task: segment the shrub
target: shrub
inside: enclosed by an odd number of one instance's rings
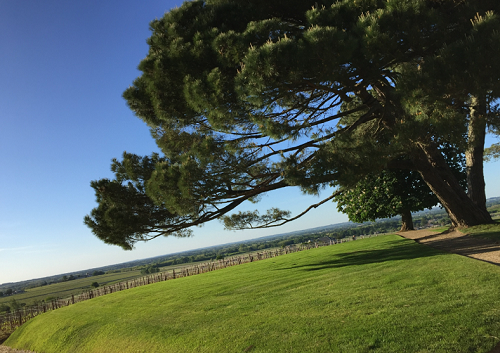
[[[10,307],[6,304],[2,303],[1,305],[0,303],[0,312],[10,312]]]
[[[148,266],[148,267],[141,269],[141,274],[149,274],[156,273],[160,271],[158,267],[154,266]]]

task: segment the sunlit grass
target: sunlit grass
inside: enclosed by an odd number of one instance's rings
[[[301,252],[204,274],[132,289],[80,303],[39,316],[18,329],[5,344],[40,352],[327,352],[488,352],[500,338],[500,291],[500,267],[460,256],[440,252],[394,235],[389,235]]]
[[[500,241],[500,220],[496,220],[494,224],[487,224],[466,228],[461,228],[460,231],[471,236],[476,236],[488,238],[496,241]]]

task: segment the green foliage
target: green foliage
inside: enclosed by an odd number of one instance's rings
[[[378,174],[373,173],[365,175],[361,180],[351,179],[347,185],[342,185],[341,192],[334,197],[338,210],[348,215],[351,221],[360,223],[368,221],[374,221],[380,218],[388,218],[400,215],[408,217],[413,212],[430,209],[438,204],[439,200],[417,172],[409,170],[394,170],[383,171]],[[444,145],[443,152],[449,167],[464,189],[466,186],[465,160],[456,148]]]
[[[67,281],[71,279],[66,275],[64,275],[61,279],[62,282],[66,282]]]
[[[106,272],[102,271],[97,270],[93,272],[92,275],[93,276],[104,275],[105,273]]]
[[[0,313],[6,312],[10,312],[11,309],[10,308],[7,304],[3,303],[1,303],[0,306]]]
[[[241,212],[236,213],[229,216],[224,216],[222,219],[225,229],[231,230],[247,228],[254,228],[254,224],[259,224],[260,227],[269,225],[277,222],[286,220],[291,214],[291,212],[282,210],[275,208],[270,208],[264,215],[260,215],[258,210],[253,211]]]
[[[401,169],[401,157],[405,160],[406,168],[426,174],[425,180],[451,215],[454,223],[470,224],[487,220],[458,183],[450,182],[445,186],[439,180],[453,180],[452,172],[443,159],[442,148],[450,143],[465,152],[472,96],[488,96],[490,104],[498,96],[500,77],[498,70],[500,39],[499,3],[490,1],[316,1],[208,0],[187,2],[151,23],[152,36],[148,39],[149,53],[139,66],[141,74],[123,94],[131,110],[148,125],[162,153],[144,157],[124,153],[122,161],[113,160],[114,180],[104,179],[92,182],[98,205],[85,219],[85,223],[104,242],[132,250],[134,243],[163,235],[188,236],[190,228],[222,217],[229,228],[276,225],[290,215],[285,211],[272,209],[263,216],[252,212],[228,216],[240,203],[257,201],[260,195],[281,188],[297,186],[307,193],[317,194],[323,188],[387,169]],[[458,209],[456,199],[468,206],[470,218]],[[499,119],[493,114],[490,125]]]
[[[91,215],[85,217],[84,221],[100,239],[107,243],[118,245],[127,250],[131,250],[135,241],[148,239],[146,235],[152,233],[164,234],[161,226],[177,221],[176,217],[163,207],[154,203],[151,198],[145,195],[146,189],[145,183],[149,180],[157,163],[161,163],[164,159],[155,154],[150,157],[140,157],[130,154],[124,153],[122,163],[114,159],[112,167],[116,179],[112,181],[107,179],[92,182],[91,185],[95,191],[99,207],[92,210]],[[178,236],[186,236],[190,234],[179,230]]]
[[[385,171],[378,175],[369,174],[363,179],[357,183],[355,187],[345,190],[337,196],[334,199],[340,212],[346,213],[351,221],[360,223],[368,221],[374,221],[379,218],[389,218],[409,211],[414,212],[435,206],[438,202],[436,197],[422,180],[417,173],[401,171],[397,172],[391,171]]]
[[[157,267],[155,266],[148,266],[148,267],[141,269],[141,274],[148,274],[157,273],[161,270]]]
[[[97,282],[92,282],[91,287],[95,288],[99,287],[99,283]]]
[[[21,304],[17,302],[15,298],[12,298],[9,302],[10,309],[13,311],[19,310],[18,309],[22,306]]]
[[[280,247],[284,248],[284,247],[289,245],[294,244],[294,240],[293,240],[289,239],[291,240],[286,240],[279,242]]]
[[[500,144],[498,143],[494,144],[493,144],[489,147],[485,149],[485,158],[484,156],[485,161],[491,161],[500,158]]]
[[[12,295],[13,291],[13,290],[9,288],[9,290],[8,288],[5,292],[6,295]]]
[[[200,275],[150,285],[101,297],[39,316],[16,330],[5,344],[12,347],[43,352],[103,351],[124,353],[141,351],[154,352],[245,352],[350,352],[489,352],[496,345],[500,332],[497,305],[499,299],[500,269],[496,266],[461,256],[440,252],[394,235],[384,236],[301,252]]]

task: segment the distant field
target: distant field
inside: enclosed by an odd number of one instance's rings
[[[13,298],[19,303],[24,303],[29,306],[35,301],[41,301],[50,298],[66,298],[71,296],[80,294],[84,291],[90,289],[90,285],[94,282],[98,282],[99,286],[107,285],[111,285],[119,282],[123,282],[146,276],[138,270],[127,271],[75,279],[70,281],[63,282],[52,284],[45,286],[32,288],[23,293],[16,294],[9,296],[0,297],[0,304],[4,303],[8,305]],[[189,267],[198,263],[196,262],[192,263],[185,263],[162,267],[159,268],[160,272],[170,271],[185,267]],[[251,251],[247,253],[238,254],[238,256],[257,253],[255,251]],[[265,251],[272,251],[276,248],[269,248]]]
[[[488,210],[494,219],[500,219],[500,204],[498,204],[488,207]]]
[[[296,253],[199,275],[132,289],[101,297],[41,315],[19,328],[5,343],[10,346],[48,353],[57,352],[290,352],[487,352],[499,341],[500,333],[500,291],[500,267],[461,256],[440,252],[394,235],[373,238]]]
[[[62,297],[62,298],[82,293],[82,291],[90,289],[90,285],[94,282],[97,282],[101,285],[107,285],[127,280],[130,280],[142,276],[139,270],[131,271],[119,273],[113,273],[76,279],[70,281],[52,284],[45,286],[33,288],[26,291],[26,292],[9,296],[0,297],[0,304],[4,303],[8,304],[13,299],[20,303],[32,304],[36,300],[44,300],[49,297]]]

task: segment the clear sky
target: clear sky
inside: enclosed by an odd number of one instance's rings
[[[112,176],[110,169],[111,158],[120,158],[123,151],[145,155],[157,149],[146,125],[132,114],[121,95],[140,73],[136,68],[148,50],[146,40],[149,36],[149,22],[183,2],[179,1],[88,0],[84,1],[50,0],[0,0],[0,142],[1,164],[0,191],[0,284],[75,271],[164,254],[347,221],[347,216],[337,213],[334,203],[328,203],[299,220],[283,227],[264,230],[228,232],[217,222],[196,229],[194,238],[182,239],[169,237],[138,244],[135,250],[126,252],[120,248],[105,244],[96,238],[83,223],[83,218],[96,205],[89,181]],[[244,208],[264,210],[272,206],[290,210],[295,214],[320,198],[302,195],[299,190],[280,190],[265,196],[262,203]],[[487,197],[500,196],[500,162],[486,164]]]

